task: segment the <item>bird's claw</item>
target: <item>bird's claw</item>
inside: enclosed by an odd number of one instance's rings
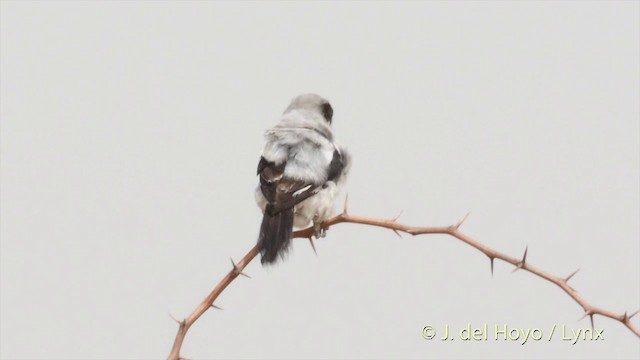
[[[321,223],[314,221],[313,223],[314,235],[316,239],[323,238],[326,236],[326,231],[323,227],[322,229]]]

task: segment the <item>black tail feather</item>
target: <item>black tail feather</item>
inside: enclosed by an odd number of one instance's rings
[[[258,242],[261,248],[261,264],[271,264],[277,261],[278,256],[283,257],[287,251],[292,237],[294,213],[292,208],[280,211],[276,213],[272,213],[271,205],[267,205],[263,217]]]

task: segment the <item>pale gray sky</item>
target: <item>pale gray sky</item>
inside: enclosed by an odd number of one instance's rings
[[[497,250],[519,257],[528,245],[528,262],[563,277],[580,268],[572,283],[591,304],[621,313],[640,309],[640,10],[638,1],[615,2],[229,3],[207,2],[1,2],[1,101],[0,356],[4,359],[154,359],[166,357],[178,327],[168,315],[187,316],[230,268],[229,258],[239,259],[255,244],[261,216],[253,197],[263,131],[275,123],[294,95],[315,91],[333,102],[335,134],[354,154],[348,189],[352,214],[387,218],[405,210],[399,221],[414,225],[447,225],[472,212],[462,230]],[[620,323],[596,316],[596,327],[604,328],[605,341],[567,342],[557,332],[551,341],[443,341],[422,339],[421,328],[432,324],[437,330],[499,325],[550,332],[553,325],[576,329],[590,326],[588,320],[577,321],[582,309],[556,286],[498,261],[491,279],[487,257],[449,236],[397,237],[392,231],[349,224],[334,227],[317,244],[317,257],[306,241],[297,240],[287,261],[266,270],[256,261],[245,270],[253,279],[239,278],[218,298],[223,311],[209,311],[189,331],[182,354],[193,359],[228,358],[639,358],[640,340]]]

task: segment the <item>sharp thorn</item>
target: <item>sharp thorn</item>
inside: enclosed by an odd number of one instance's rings
[[[214,304],[211,304],[210,306],[215,309],[219,310],[223,310],[223,309],[219,307]]]
[[[318,255],[316,249],[313,239],[310,236],[309,241],[311,246],[316,256]]]
[[[628,316],[628,319],[630,319],[634,317],[636,315],[640,313],[640,310],[637,311]]]
[[[348,195],[349,197],[348,192],[345,196],[344,206],[343,210],[343,214],[346,215],[348,214]]]
[[[494,257],[490,257],[490,261],[491,273],[492,278],[493,278],[494,272]]]
[[[231,257],[231,261],[233,268],[233,272],[236,276],[240,275],[244,276],[248,278],[252,278],[250,276],[241,271],[241,270],[233,260]]]
[[[174,315],[170,314],[169,315],[170,317],[180,325],[184,324],[183,323],[183,321],[177,319]]]
[[[591,328],[594,329],[595,329],[594,324],[594,315],[592,312],[590,315]]]
[[[402,238],[401,234],[395,229],[391,229],[398,237]]]
[[[458,223],[453,227],[457,230],[467,218],[469,216],[470,212],[468,212],[462,219],[458,221]]]
[[[576,321],[579,321],[583,319],[587,316],[591,315],[591,312],[589,311],[585,311],[585,313]]]
[[[526,259],[528,250],[528,245],[525,249],[525,251],[522,260],[515,265],[517,267],[511,272],[513,273],[518,270],[524,267],[526,263]]]
[[[626,323],[626,322],[629,318],[626,310],[625,313],[624,313],[622,321]]]
[[[580,269],[580,268],[576,270],[564,279],[565,282],[568,282]]]
[[[402,209],[391,221],[392,222],[396,222],[398,218],[402,215],[403,211]]]

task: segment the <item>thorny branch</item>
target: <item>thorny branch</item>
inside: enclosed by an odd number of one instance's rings
[[[325,221],[320,225],[324,230],[341,223],[353,223],[380,227],[392,230],[397,234],[403,232],[411,235],[432,234],[446,234],[452,236],[477,249],[489,258],[492,276],[493,272],[494,259],[498,259],[516,266],[512,272],[523,269],[558,286],[583,308],[584,313],[580,320],[589,315],[592,328],[594,315],[604,316],[620,322],[640,338],[640,330],[631,322],[631,318],[638,314],[640,310],[630,313],[619,314],[590,305],[585,299],[578,295],[577,291],[568,285],[569,280],[577,273],[579,269],[564,278],[552,275],[530,264],[527,260],[527,246],[521,259],[512,257],[492,249],[459,231],[459,228],[466,219],[469,214],[465,215],[460,221],[453,225],[437,227],[415,227],[401,224],[397,222],[400,214],[392,219],[379,219],[353,216],[347,213],[347,202],[345,202],[343,213]],[[232,281],[240,275],[248,277],[242,270],[259,254],[260,250],[256,244],[237,264],[231,259],[232,268],[227,274],[193,312],[189,317],[181,320],[171,316],[180,325],[171,351],[168,357],[169,360],[181,360],[180,351],[187,332],[199,317],[211,307],[221,309],[213,303],[216,299]],[[312,237],[315,233],[313,226],[293,233],[293,238],[308,238],[315,252]]]

